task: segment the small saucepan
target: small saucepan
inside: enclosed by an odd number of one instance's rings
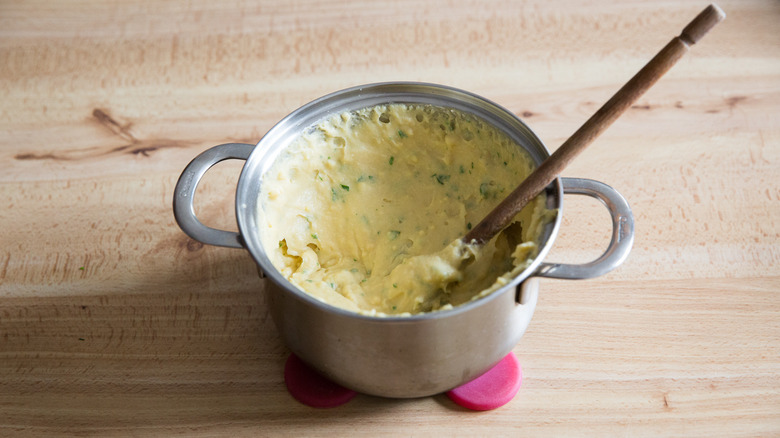
[[[629,254],[634,238],[633,217],[627,202],[617,191],[599,181],[571,178],[557,178],[545,189],[548,209],[557,209],[558,214],[545,228],[539,244],[539,253],[532,263],[504,286],[485,297],[445,310],[408,316],[367,316],[331,306],[301,291],[278,272],[261,243],[258,226],[258,198],[266,173],[278,155],[303,132],[333,114],[391,103],[427,104],[449,108],[478,117],[502,131],[528,152],[537,166],[549,156],[548,150],[528,126],[511,112],[477,95],[445,86],[421,83],[380,83],[351,88],[333,93],[306,104],[281,120],[256,145],[231,143],[212,147],[196,157],[184,170],[175,189],[173,208],[178,225],[189,236],[205,244],[247,249],[264,275],[264,286],[273,320],[289,349],[322,374],[345,387],[367,394],[399,398],[427,396],[443,392],[476,378],[496,364],[516,346],[528,326],[537,303],[540,278],[582,279],[600,276],[619,266]],[[612,218],[612,239],[603,255],[592,262],[578,265],[545,262],[561,225],[564,194],[591,196],[603,202]],[[239,233],[210,228],[199,222],[194,213],[193,198],[198,183],[210,167],[226,159],[246,160],[237,183],[235,205]]]

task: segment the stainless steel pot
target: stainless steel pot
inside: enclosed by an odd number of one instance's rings
[[[271,315],[286,345],[303,360],[334,381],[361,393],[398,398],[425,396],[443,392],[473,379],[488,370],[513,349],[527,328],[537,303],[539,278],[582,279],[603,275],[621,264],[627,256],[633,243],[633,216],[625,199],[609,186],[593,180],[558,178],[546,188],[548,206],[560,212],[544,231],[539,255],[530,266],[502,288],[486,297],[449,310],[403,317],[373,317],[357,314],[328,305],[299,290],[277,272],[261,243],[258,228],[258,196],[265,174],[279,153],[303,131],[333,114],[388,103],[421,103],[453,108],[477,116],[499,128],[527,150],[537,165],[550,155],[538,137],[513,113],[479,96],[445,86],[419,83],[382,83],[351,88],[325,96],[303,106],[280,121],[256,145],[232,143],[215,146],[195,158],[184,170],[175,189],[173,208],[179,227],[192,238],[206,244],[247,249],[265,275]],[[594,197],[603,202],[612,217],[612,237],[606,252],[593,262],[577,265],[544,262],[561,225],[564,194],[576,194]],[[239,233],[214,229],[201,224],[194,214],[193,199],[198,182],[211,166],[225,159],[246,160],[239,178],[235,203]]]

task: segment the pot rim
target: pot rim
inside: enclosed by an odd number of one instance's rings
[[[548,208],[556,208],[558,212],[553,220],[545,226],[537,255],[529,266],[502,286],[485,296],[447,309],[408,315],[369,315],[337,307],[320,300],[301,290],[283,277],[270,261],[258,234],[255,217],[260,186],[264,175],[280,151],[289,146],[289,142],[277,151],[269,151],[273,142],[286,136],[292,130],[297,134],[335,113],[382,104],[399,103],[430,103],[437,106],[451,108],[476,116],[510,136],[521,147],[529,153],[537,166],[551,154],[540,138],[514,113],[490,100],[476,94],[449,86],[431,83],[398,81],[373,83],[355,86],[332,92],[303,105],[290,113],[269,129],[256,145],[247,159],[239,177],[236,192],[236,217],[244,245],[265,276],[298,299],[324,311],[345,317],[386,324],[408,323],[452,317],[487,304],[499,296],[509,292],[535,273],[549,252],[561,226],[563,202],[563,188],[559,176],[545,188]],[[531,151],[518,138],[529,138],[536,143],[540,151]],[[351,99],[366,103],[336,110]],[[489,119],[481,114],[490,114],[499,119]],[[442,99],[456,105],[440,103]]]

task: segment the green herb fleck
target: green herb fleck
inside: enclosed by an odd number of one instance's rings
[[[392,308],[392,310],[396,310],[397,308],[398,307],[394,305]]]
[[[393,283],[393,288],[397,288],[397,283]]]
[[[450,179],[450,175],[445,175],[433,174],[432,176],[434,177],[439,184],[444,185]]]
[[[398,130],[398,136],[402,139],[407,137],[407,135],[404,131],[400,130]]]
[[[79,341],[85,341],[85,338],[78,338]]]
[[[393,165],[394,161],[394,156],[391,156],[389,159],[389,165]]]
[[[487,183],[481,183],[479,191],[483,198],[488,198],[489,192],[489,184]]]
[[[317,240],[318,238],[318,237],[316,233],[312,233],[311,236],[313,239]]]
[[[505,161],[503,162],[504,166],[508,166],[508,163]]]
[[[468,223],[467,224],[467,229],[470,230],[472,229],[472,223],[470,222]]]
[[[331,194],[332,192],[331,200],[334,201],[338,200],[339,198],[339,196],[335,189],[336,188],[331,188]]]
[[[84,268],[86,267],[82,266],[78,268],[80,269],[79,270],[83,271],[86,269]]]
[[[400,231],[396,230],[391,230],[389,231],[388,232],[388,237],[390,240],[394,240],[397,239],[400,234]]]
[[[460,164],[459,169],[460,174],[464,174],[465,172],[465,168],[461,165]]]
[[[350,189],[351,188],[347,185],[341,184],[342,189],[346,190],[344,191],[349,191]]]

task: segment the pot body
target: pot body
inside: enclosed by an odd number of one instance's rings
[[[187,167],[179,180],[174,198],[174,213],[181,228],[190,236],[204,243],[246,248],[265,275],[270,312],[286,345],[303,360],[334,381],[358,392],[387,397],[418,397],[440,393],[476,378],[500,361],[519,341],[529,324],[537,302],[540,277],[585,278],[600,275],[619,265],[626,257],[633,241],[633,218],[625,200],[608,186],[591,180],[557,179],[546,188],[547,206],[560,214],[546,226],[541,239],[539,254],[530,266],[498,290],[483,298],[447,310],[403,317],[370,317],[330,306],[297,289],[273,267],[261,242],[257,225],[264,213],[257,203],[264,175],[280,152],[300,134],[332,114],[388,103],[419,103],[452,108],[478,117],[503,131],[530,155],[537,166],[550,155],[540,139],[515,115],[490,101],[470,93],[438,85],[414,83],[385,83],[347,89],[316,100],[291,113],[270,130],[257,145],[233,144],[221,145],[204,152]],[[590,263],[575,266],[542,262],[552,245],[561,223],[564,188],[571,193],[593,196],[603,201],[612,215],[613,235],[609,247],[602,257]],[[246,159],[236,190],[236,210],[239,234],[205,227],[195,218],[192,199],[198,182],[207,169],[217,162],[229,158]]]
[[[530,279],[521,286],[524,304],[517,303],[513,287],[510,293],[498,293],[494,299],[473,308],[439,314],[429,314],[414,318],[396,318],[392,319],[358,316],[350,313],[325,311],[315,303],[301,300],[272,281],[268,283],[271,314],[286,345],[298,356],[335,382],[362,393],[397,398],[418,397],[441,393],[477,377],[492,367],[516,345],[527,328],[535,308],[538,294],[538,280]]]

